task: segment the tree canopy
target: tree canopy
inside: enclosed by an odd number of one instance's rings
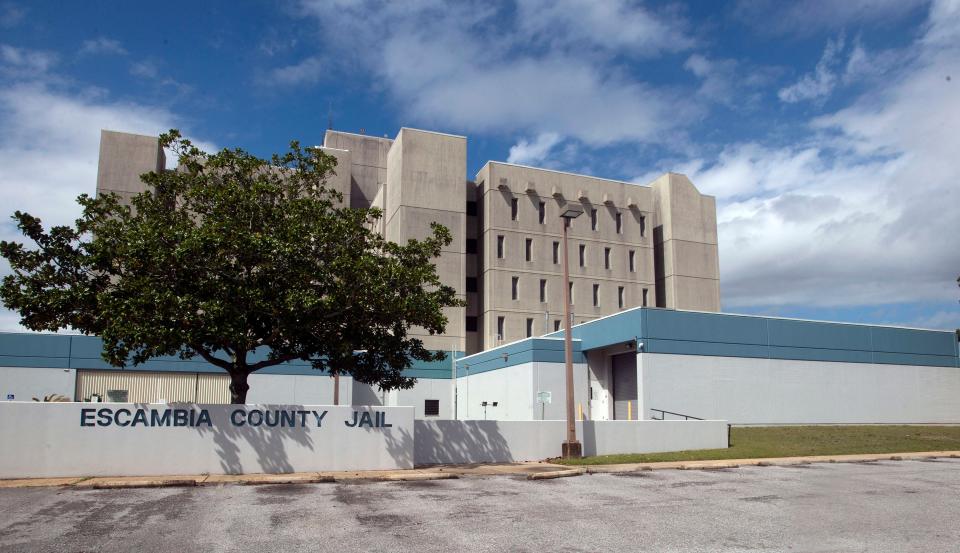
[[[378,209],[354,209],[342,205],[342,194],[325,186],[337,160],[316,148],[303,148],[293,141],[288,152],[266,161],[237,148],[207,155],[173,130],[160,136],[161,145],[174,151],[181,162],[178,170],[146,173],[141,177],[148,189],[125,206],[116,195],[79,196],[82,213],[73,226],[55,226],[46,231],[38,217],[17,211],[12,217],[32,245],[3,241],[0,250],[14,271],[4,278],[0,293],[4,305],[20,313],[22,325],[37,331],[69,328],[103,338],[103,358],[113,365],[140,364],[153,357],[175,354],[184,360],[198,356],[230,373],[232,403],[245,403],[249,373],[296,359],[385,389],[408,388],[415,382],[401,373],[415,361],[439,360],[444,354],[425,349],[421,340],[408,334],[409,328],[420,327],[432,334],[445,332],[444,307],[462,304],[451,287],[441,284],[432,261],[451,240],[450,231],[434,222],[430,236],[402,244],[390,243],[373,229],[382,214]]]

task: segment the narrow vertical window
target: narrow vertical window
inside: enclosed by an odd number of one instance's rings
[[[526,321],[526,335],[528,338],[533,336],[533,327],[534,319],[532,318],[527,318]]]
[[[574,304],[574,287],[573,282],[569,282],[569,287],[568,285],[570,304]]]
[[[505,319],[502,315],[497,318],[497,340],[503,340],[504,333]]]
[[[648,290],[649,289],[645,288],[642,291],[642,306],[645,307],[648,305]]]
[[[559,264],[559,255],[560,243],[554,240],[553,245],[553,263],[555,264]]]
[[[597,208],[596,210],[595,208],[590,210],[591,224],[591,230],[596,231],[598,226],[597,213]]]
[[[511,292],[512,290],[512,300],[518,300],[519,288],[519,277],[515,276],[512,279]]]
[[[610,260],[611,248],[608,247],[604,249],[604,268],[608,270],[610,269]]]
[[[581,267],[585,267],[585,245],[581,244],[580,246],[579,244],[579,264]]]
[[[540,201],[538,205],[538,210],[539,224],[545,224],[545,202]]]
[[[595,307],[599,307],[599,284],[593,284],[593,306]]]
[[[525,241],[525,260],[529,263],[532,259],[532,250],[533,240],[528,237]]]
[[[511,198],[511,220],[516,221],[518,220],[518,216],[519,206],[517,198]]]
[[[616,233],[618,234],[622,234],[622,215],[619,211],[615,214],[616,226]]]
[[[640,230],[640,236],[643,237],[645,236],[645,223],[646,219],[645,216],[641,215],[640,218],[639,222]]]
[[[625,289],[623,286],[619,286],[621,287],[618,287],[618,307],[622,310],[625,304]]]
[[[547,279],[540,279],[540,287],[539,291],[540,297],[540,302],[545,304],[547,293]]]
[[[628,263],[630,272],[635,272],[635,251],[630,249],[629,254],[629,258]]]
[[[504,258],[504,235],[497,235],[497,258],[502,259]]]
[[[554,320],[554,331],[558,331],[560,330],[561,322],[559,319],[555,319],[557,320]]]

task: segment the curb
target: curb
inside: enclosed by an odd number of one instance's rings
[[[97,489],[95,490],[118,489],[150,488],[171,487],[194,487],[198,485],[198,481],[191,479],[177,479],[173,480],[159,480],[137,481],[96,482],[91,484],[85,485],[82,483],[72,486],[79,489]]]
[[[526,478],[528,480],[543,480],[561,478],[566,477],[579,476],[587,473],[587,469],[582,468],[575,469],[552,471],[529,474]]]
[[[419,481],[440,480],[459,479],[459,475],[452,473],[445,473],[438,472],[434,473],[425,473],[405,474],[389,475],[378,478],[374,478],[374,480],[387,481]]]

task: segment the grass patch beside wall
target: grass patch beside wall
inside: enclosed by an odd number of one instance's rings
[[[738,459],[828,455],[960,450],[960,426],[870,426],[787,426],[765,427],[736,427],[732,428],[731,447],[726,449],[699,450],[645,454],[625,454],[598,456],[572,460],[553,460],[557,463],[571,465],[635,463],[671,461]]]

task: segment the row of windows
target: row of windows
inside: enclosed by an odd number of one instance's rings
[[[511,280],[511,300],[519,300],[520,292],[520,276],[513,276]],[[547,302],[547,279],[539,279],[539,301],[543,303]],[[592,287],[593,294],[592,299],[594,307],[600,307],[600,284],[594,283]],[[623,308],[625,304],[625,287],[618,285],[618,308]],[[642,289],[642,306],[647,306],[648,296],[648,288]],[[575,304],[573,282],[569,282],[569,289],[570,303]]]
[[[478,318],[474,316],[467,316],[465,322],[465,331],[470,332],[478,332]],[[600,307],[600,284],[592,284],[593,307]],[[617,296],[619,309],[624,309],[626,302],[625,295],[626,291],[624,286],[618,286]],[[519,300],[519,277],[512,277],[512,300]],[[540,279],[539,286],[540,302],[546,302],[547,279]],[[497,319],[497,335],[504,336],[505,317],[500,315]],[[526,318],[526,336],[530,338],[533,334],[533,318]],[[648,304],[648,288],[643,288],[641,305],[645,308]],[[574,304],[573,291],[573,283],[569,283],[570,304]],[[559,330],[560,320],[556,319],[554,323],[554,331]]]
[[[518,198],[510,198],[511,221],[520,221],[520,206]],[[599,225],[598,210],[595,208],[588,209],[591,231],[599,231]],[[623,234],[624,230],[624,220],[622,212],[616,210],[613,215],[616,232],[618,234]],[[537,204],[537,215],[538,223],[542,225],[546,223],[546,203],[540,200]],[[644,215],[640,215],[638,223],[641,237],[645,236],[646,226],[646,219]],[[476,202],[470,202],[468,202],[467,215],[476,214]],[[469,205],[473,203],[473,208]]]
[[[524,250],[525,257],[525,261],[529,262],[533,260],[533,239],[526,237]],[[504,235],[497,235],[497,258],[504,259],[506,251]],[[552,262],[555,264],[560,264],[560,241],[552,241]],[[628,268],[630,272],[636,272],[636,254],[635,250],[629,250],[628,255]],[[579,244],[579,267],[586,267],[586,244]],[[611,269],[611,247],[605,247],[603,259],[604,269]],[[474,252],[470,251],[470,241],[468,238],[468,249],[467,253],[475,253],[476,245],[474,240]]]

